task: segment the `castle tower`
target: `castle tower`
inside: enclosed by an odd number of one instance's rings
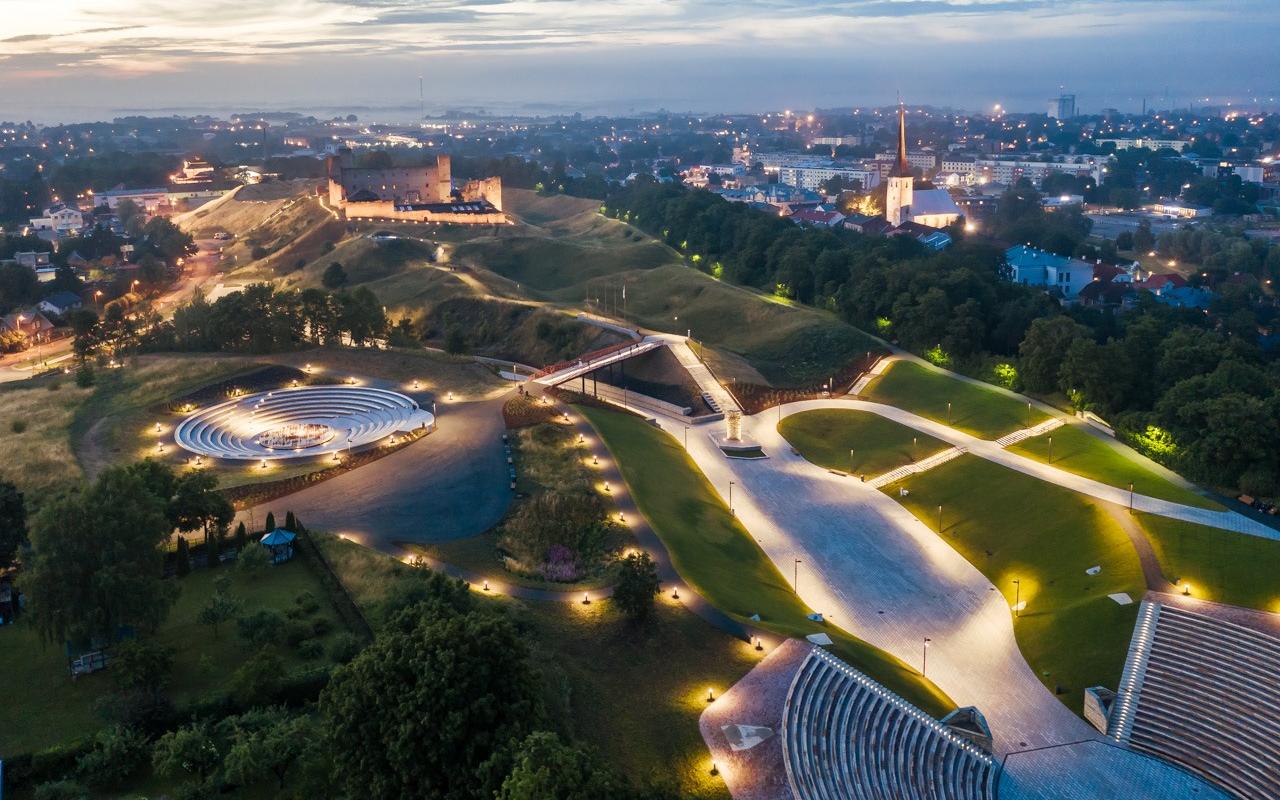
[[[907,150],[905,124],[905,108],[900,104],[898,116],[899,120],[897,155],[896,162],[888,180],[886,192],[885,219],[896,227],[909,218],[909,210],[912,203],[913,179],[907,157]]]

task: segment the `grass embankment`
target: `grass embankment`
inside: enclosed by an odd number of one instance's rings
[[[1027,403],[991,389],[966,382],[910,361],[898,361],[891,364],[883,375],[873,381],[866,392],[868,399],[903,409],[984,439],[995,439],[1019,429],[1033,426],[1049,418],[1034,407],[1029,412]]]
[[[812,610],[803,604],[770,560],[713,491],[709,483],[673,438],[635,416],[584,406],[580,410],[589,419],[615,457],[637,505],[665,544],[679,573],[717,608],[745,622],[753,614],[761,615],[762,625],[788,637],[826,631],[835,641],[835,653],[928,712],[939,716],[955,706],[940,690],[908,665],[835,627],[807,620]]]
[[[1052,449],[1052,466],[1116,487],[1125,488],[1132,482],[1137,493],[1201,508],[1222,510],[1222,506],[1210,499],[1171,481],[1144,464],[1138,455],[1118,443],[1106,441],[1075,425],[1067,425],[1044,435],[1025,440],[1009,448],[1010,451],[1044,462],[1048,461],[1050,436],[1053,440]]]
[[[793,414],[783,419],[778,427],[780,433],[806,459],[822,467],[873,477],[929,456],[948,448],[946,443],[870,412],[852,410],[822,409]]]
[[[232,592],[242,600],[244,613],[269,608],[286,611],[300,593],[309,592],[322,603],[315,616],[328,619],[334,630],[320,639],[327,653],[332,640],[342,629],[339,619],[327,601],[323,588],[306,565],[297,560],[266,569],[258,576],[246,577],[231,567],[197,571],[178,581],[180,595],[158,634],[158,641],[175,651],[168,693],[179,708],[207,695],[225,690],[235,670],[257,651],[239,639],[234,622],[222,624],[216,639],[210,628],[197,622],[197,615],[213,591],[213,580],[222,575],[232,576]],[[93,705],[114,690],[109,670],[71,680],[61,643],[43,645],[35,631],[23,623],[0,628],[0,669],[6,687],[14,687],[0,704],[0,757],[36,750],[89,737],[105,724]],[[327,654],[314,663],[302,660],[292,648],[281,647],[280,654],[287,668],[326,662]]]
[[[618,303],[617,313],[645,327],[678,334],[692,333],[692,337],[710,348],[706,356],[723,379],[768,383],[781,388],[821,383],[859,357],[882,346],[875,340],[826,312],[780,302],[753,291],[718,281],[695,269],[675,264],[640,272],[629,272],[608,280],[588,281],[587,294],[604,300],[619,292],[619,284],[626,285],[626,305]],[[721,359],[711,349],[728,355]]]
[[[1192,596],[1196,598],[1280,613],[1280,583],[1276,580],[1280,569],[1280,541],[1222,530],[1150,514],[1139,513],[1134,516],[1146,532],[1166,577],[1171,581],[1190,585]]]
[[[73,484],[84,476],[73,452],[68,432],[77,412],[94,390],[77,388],[69,378],[44,378],[32,383],[13,383],[0,386],[0,450],[5,455],[0,461],[0,478],[14,482],[26,495],[28,503]]]
[[[543,679],[549,713],[566,731],[599,749],[605,760],[635,780],[674,781],[681,797],[729,800],[722,781],[709,775],[707,752],[696,725],[709,687],[720,693],[741,678],[761,656],[748,645],[713,627],[665,595],[659,598],[653,623],[639,628],[626,622],[607,601],[590,604],[528,602],[490,593],[487,601],[505,605],[525,631]],[[317,537],[318,543],[341,580],[376,628],[388,600],[413,579],[411,568],[385,555],[336,537]]]
[[[1117,686],[1122,670],[1138,606],[1146,587],[1136,552],[1122,529],[1091,501],[1081,495],[972,456],[967,455],[884,489],[929,527],[937,531],[939,504],[943,507],[943,538],[985,575],[1013,607],[1017,598],[1027,605],[1013,622],[1019,647],[1036,674],[1049,689],[1063,688],[1062,701],[1080,714],[1083,689],[1094,685]],[[1107,594],[1127,592],[1135,603],[1125,606],[1117,605]],[[1085,571],[1099,565],[1102,572],[1092,577]],[[910,489],[906,497],[899,496],[900,485]],[[1020,592],[1012,581],[1020,580]]]

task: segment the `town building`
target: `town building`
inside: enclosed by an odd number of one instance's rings
[[[72,311],[82,306],[82,299],[76,294],[69,291],[59,291],[41,300],[37,307],[42,312],[63,318]]]
[[[1144,148],[1153,150],[1170,149],[1180,153],[1190,146],[1190,141],[1167,139],[1158,139],[1138,137],[1136,138],[1102,138],[1094,140],[1097,145],[1113,144],[1117,151],[1134,148]]]
[[[1197,206],[1174,200],[1161,200],[1148,206],[1147,209],[1153,213],[1183,219],[1200,219],[1214,214],[1212,207]]]
[[[1048,101],[1048,116],[1053,119],[1070,119],[1076,116],[1076,96],[1073,94],[1063,94]]]
[[[44,209],[42,216],[30,219],[30,226],[37,231],[52,231],[61,236],[74,234],[85,227],[85,216],[79,209],[60,203]]]
[[[778,169],[778,182],[808,190],[816,190],[825,183],[835,177],[843,178],[847,182],[858,181],[864,191],[874,188],[882,181],[878,171],[832,164],[814,167],[787,165]]]
[[[905,108],[899,107],[898,151],[893,170],[888,179],[886,194],[885,219],[896,228],[908,222],[939,229],[954,223],[962,217],[962,213],[946,189],[915,189],[906,143]]]
[[[1014,159],[982,159],[975,162],[975,169],[979,184],[994,183],[1012,185],[1025,178],[1038,188],[1046,176],[1055,173],[1059,173],[1092,179],[1096,183],[1101,183],[1105,168],[1106,158],[1091,156],[1073,156],[1053,161],[1033,161]]]
[[[14,253],[14,259],[19,266],[23,266],[34,270],[51,266],[50,253],[42,251],[24,251]]]
[[[96,195],[97,206],[105,205],[112,211],[117,211],[121,202],[128,200],[148,214],[154,214],[168,211],[170,207],[169,189],[165,187],[150,187],[148,188],[129,189],[119,188],[101,192]]]
[[[1015,283],[1030,286],[1040,286],[1068,301],[1074,301],[1082,289],[1092,281],[1094,276],[1093,265],[1083,261],[1058,255],[1027,245],[1017,245],[1006,250],[1005,257],[1009,270],[1009,277]]]
[[[506,224],[507,218],[502,212],[502,193],[500,176],[468,181],[460,191],[453,188],[449,155],[436,155],[436,165],[379,169],[356,168],[350,148],[340,148],[337,154],[328,159],[328,201],[330,206],[351,218],[387,219],[420,222],[445,222],[463,224]]]

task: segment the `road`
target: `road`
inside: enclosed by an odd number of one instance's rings
[[[164,317],[170,316],[174,308],[191,297],[195,290],[206,286],[220,276],[219,264],[220,248],[224,243],[211,240],[197,240],[198,253],[186,259],[182,274],[175,284],[152,300],[152,307]],[[71,358],[73,338],[67,337],[31,350],[0,357],[0,383],[22,380],[32,377],[34,367],[38,365],[42,371],[65,362]]]

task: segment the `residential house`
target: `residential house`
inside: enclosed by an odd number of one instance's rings
[[[55,327],[40,311],[32,309],[22,309],[0,317],[0,334],[11,332],[20,333],[33,343],[42,343],[50,339]]]
[[[1009,277],[1013,282],[1031,286],[1040,286],[1068,301],[1075,301],[1080,291],[1094,279],[1093,265],[1083,261],[1062,256],[1027,245],[1018,245],[1007,249],[1005,255],[1010,272]]]
[[[83,306],[81,298],[75,293],[68,291],[59,291],[41,300],[38,304],[38,308],[45,313],[60,317],[64,317],[70,312]]]

